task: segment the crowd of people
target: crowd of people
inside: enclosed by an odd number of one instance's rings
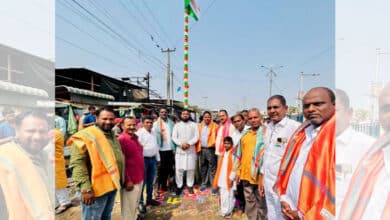
[[[211,112],[203,112],[200,123],[192,121],[189,110],[182,110],[179,121],[174,122],[170,119],[166,108],[159,109],[158,119],[151,116],[142,117],[142,126],[138,126],[134,117],[125,117],[115,122],[115,115],[111,107],[103,107],[92,113],[84,119],[85,128],[70,137],[66,143],[71,146],[71,155],[70,166],[73,178],[81,194],[83,219],[90,219],[95,216],[104,219],[109,219],[113,208],[116,193],[120,191],[122,219],[137,219],[147,210],[145,206],[157,206],[161,204],[153,198],[154,182],[158,186],[155,193],[160,195],[174,189],[176,196],[181,196],[185,187],[189,194],[194,194],[194,185],[199,185],[199,190],[203,191],[209,188],[212,194],[220,197],[220,215],[230,219],[234,213],[239,216],[245,213],[248,219],[316,218],[333,216],[335,212],[334,195],[334,169],[335,96],[332,90],[321,86],[308,91],[303,100],[303,113],[307,120],[302,125],[287,117],[288,108],[285,98],[280,95],[274,95],[267,100],[267,111],[269,122],[264,121],[260,111],[256,108],[242,111],[230,117],[225,109],[218,112],[218,123],[213,120]],[[117,122],[119,130],[113,129]],[[197,172],[202,173],[196,181]]]
[[[70,167],[76,189],[80,192],[82,219],[110,219],[116,195],[120,195],[122,219],[141,219],[147,211],[146,206],[160,206],[155,196],[171,192],[181,197],[185,188],[190,195],[195,193],[195,187],[201,191],[210,190],[212,195],[219,197],[220,215],[224,218],[245,214],[248,219],[361,219],[371,215],[384,219],[390,216],[388,188],[386,184],[388,178],[386,166],[388,162],[390,86],[386,85],[379,98],[380,123],[386,133],[376,141],[351,129],[350,122],[353,110],[349,105],[348,96],[342,91],[321,87],[311,88],[302,99],[302,109],[305,120],[302,124],[287,117],[288,108],[285,98],[280,95],[270,96],[267,101],[267,116],[269,121],[265,121],[259,110],[255,108],[238,112],[230,118],[226,110],[218,111],[218,124],[209,111],[203,112],[200,123],[193,122],[187,109],[180,113],[180,120],[175,122],[170,119],[166,108],[160,108],[158,117],[144,116],[140,125],[134,117],[127,116],[117,120],[111,107],[90,108],[90,114],[82,120],[82,128],[65,141],[63,129],[64,121],[59,115],[55,117],[55,128],[52,133],[54,149],[50,151],[50,125],[45,114],[33,111],[27,111],[16,116],[10,108],[3,109],[4,122],[0,126],[0,173],[9,177],[1,179],[0,204],[6,204],[7,210],[0,209],[2,219],[11,216],[22,218],[36,217],[46,219],[53,219],[54,202],[49,199],[51,186],[55,186],[55,195],[58,202],[56,213],[61,213],[72,205],[66,190],[67,183],[63,151],[64,143],[71,147]],[[50,173],[55,173],[55,183],[46,180]],[[29,179],[20,184],[19,176]],[[336,141],[338,155],[336,160]],[[197,171],[202,174],[196,178]],[[55,169],[50,163],[56,163]]]

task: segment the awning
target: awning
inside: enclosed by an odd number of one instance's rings
[[[90,91],[88,90],[76,88],[68,86],[60,85],[61,86],[56,86],[56,90],[58,88],[64,88],[70,93],[72,93],[82,95],[95,97],[108,100],[115,100],[114,96],[102,93]]]
[[[0,90],[11,92],[19,93],[25,95],[29,95],[36,96],[40,97],[47,98],[49,97],[48,93],[44,90],[26,86],[12,83],[3,81],[0,81]]]
[[[143,103],[131,102],[108,102],[108,105],[112,106],[116,106],[125,107],[123,106],[132,107],[138,107],[142,106]]]

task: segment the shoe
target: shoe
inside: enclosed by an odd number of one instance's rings
[[[231,219],[232,217],[232,212],[223,216],[225,219]]]
[[[157,201],[152,199],[152,200],[147,202],[147,205],[155,206],[159,206],[160,204],[161,203]]]
[[[217,189],[213,189],[212,191],[212,195],[214,195],[214,196],[218,194],[218,190]]]
[[[182,192],[182,189],[181,188],[177,188],[176,191],[176,196],[180,196]]]
[[[143,204],[139,204],[138,208],[140,212],[140,213],[145,214],[146,213],[146,209],[144,205]]]
[[[206,187],[205,186],[201,186],[200,189],[201,193],[202,192],[206,190]]]
[[[190,195],[194,194],[194,191],[193,187],[188,187],[188,192]]]

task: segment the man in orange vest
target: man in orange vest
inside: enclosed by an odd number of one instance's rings
[[[275,186],[275,190],[280,196],[282,215],[287,219],[333,219],[335,215],[335,95],[329,88],[323,87],[317,87],[308,91],[303,99],[303,111],[306,121],[297,129],[288,142],[285,152],[282,159]]]
[[[74,134],[68,141],[68,145],[72,145],[71,152],[71,156],[70,165],[73,177],[76,183],[76,187],[81,191],[82,207],[82,219],[110,219],[115,199],[116,192],[121,188],[124,180],[124,159],[120,144],[112,130],[114,123],[115,116],[111,107],[102,107],[96,113],[97,119],[96,124],[88,127]]]
[[[201,123],[198,124],[199,138],[197,145],[197,153],[200,154],[200,162],[201,170],[202,182],[200,190],[204,191],[208,185],[208,183],[213,184],[213,180],[216,172],[217,166],[217,157],[215,154],[215,145],[216,137],[218,129],[218,125],[212,121],[211,112],[205,111],[202,116],[203,119]]]
[[[54,188],[51,181],[52,170],[53,166],[50,162],[47,153],[43,150],[49,141],[48,129],[49,125],[47,117],[42,113],[34,111],[30,111],[19,114],[15,119],[16,133],[15,139],[12,141],[0,146],[0,192],[2,190],[3,198],[0,197],[0,219],[54,219],[54,210],[52,198],[54,197]]]

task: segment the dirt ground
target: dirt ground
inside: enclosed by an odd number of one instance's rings
[[[203,192],[201,192],[195,187],[195,195],[190,196],[185,189],[184,194],[178,197],[170,193],[158,196],[156,200],[160,201],[162,205],[155,207],[147,206],[147,213],[144,217],[145,220],[165,220],[169,219],[176,220],[205,220],[224,219],[219,214],[219,197],[211,194],[210,189]],[[66,220],[81,219],[81,206],[79,205],[70,208],[65,212],[56,216],[56,219],[61,220]],[[118,193],[112,215],[112,220],[120,220],[120,199]],[[232,219],[246,219],[245,214],[240,217],[233,215]]]

